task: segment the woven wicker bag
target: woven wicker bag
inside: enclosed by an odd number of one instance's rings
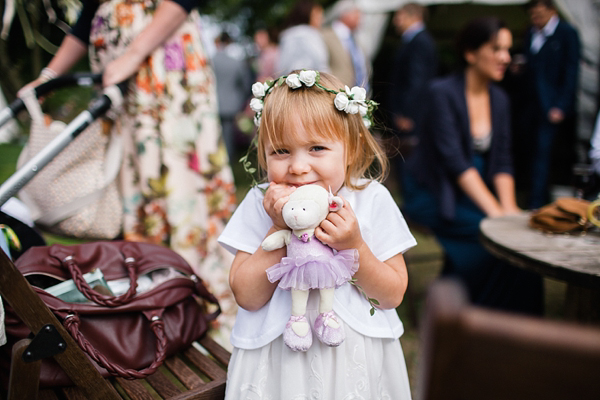
[[[121,165],[122,155],[122,139],[116,134],[106,134],[104,121],[100,119],[93,122],[81,133],[19,192],[19,196],[30,209],[37,224],[56,234],[72,237],[92,239],[112,239],[118,236],[121,231],[123,212],[121,199],[116,180]],[[46,146],[67,126],[59,121],[47,121],[49,118],[43,114],[36,97],[23,98],[32,119],[29,139],[19,157],[17,165],[21,166]]]

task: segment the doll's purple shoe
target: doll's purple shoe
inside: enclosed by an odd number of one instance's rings
[[[312,334],[309,323],[307,319],[304,315],[300,316],[296,316],[292,315],[288,321],[286,325],[285,329],[283,333],[283,338],[284,342],[291,350],[296,351],[307,351],[311,347],[312,343]],[[303,322],[307,324],[308,328],[307,332],[304,336],[300,336],[293,330],[292,325],[297,322]]]
[[[314,330],[317,337],[323,344],[334,347],[338,346],[345,340],[345,333],[342,324],[337,316],[332,310],[328,312],[319,314],[314,323]]]

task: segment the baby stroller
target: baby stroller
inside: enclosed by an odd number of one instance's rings
[[[15,201],[12,197],[28,183],[49,163],[71,143],[91,125],[94,120],[103,115],[112,107],[121,105],[122,95],[125,86],[122,84],[118,86],[106,89],[103,94],[91,102],[87,110],[83,111],[75,118],[51,141],[40,151],[34,155],[0,186],[0,208],[9,200]],[[35,88],[34,91],[37,98],[44,96],[57,89],[73,86],[88,87],[101,83],[101,74],[80,73],[71,75],[65,75],[49,81]],[[44,244],[40,234],[28,224],[24,223],[13,215],[9,215],[5,212],[0,212],[0,224],[4,224],[14,230],[20,239],[24,248],[13,255],[15,259],[30,246]],[[24,99],[18,98],[7,107],[0,111],[0,127],[26,108]]]
[[[21,368],[26,363],[42,361],[33,374],[10,373],[9,394],[15,377],[14,393],[36,393],[30,398],[37,398],[38,382],[27,378],[37,375],[43,391],[41,397],[113,399],[124,393],[126,398],[153,398],[157,395],[167,399],[180,393],[180,398],[224,398],[226,368],[230,354],[205,334],[210,324],[220,313],[218,302],[182,258],[171,250],[157,245],[126,242],[95,242],[72,246],[55,245],[45,246],[41,243],[27,243],[28,251],[13,264],[0,252],[0,292],[28,332],[37,332],[29,342],[27,338],[18,340],[12,348],[20,352],[9,358]],[[95,120],[121,101],[124,84],[96,99],[40,152],[24,164],[0,186],[0,206],[7,202],[56,156],[64,150],[76,138]],[[58,78],[36,88],[34,93],[39,97],[60,86],[75,85],[90,85],[100,82],[100,76],[85,74]],[[60,259],[61,275],[46,272],[51,263],[50,248],[62,249],[75,247],[86,248],[94,251],[73,250],[74,254]],[[23,102],[19,99],[0,113],[0,126],[24,108]],[[23,239],[36,235],[32,227],[7,216],[7,226],[24,228]],[[31,254],[41,254],[30,266],[40,272],[26,274],[16,269],[32,258]],[[62,291],[74,286],[91,301],[61,300],[76,290]],[[56,369],[57,363],[75,386],[63,389],[63,382]],[[13,322],[13,333],[4,349],[20,338]],[[11,370],[5,365],[9,357],[0,356],[0,366],[4,373]],[[102,369],[118,378],[104,381],[101,377]],[[61,280],[68,279],[68,273],[74,278],[49,285],[39,279]],[[118,282],[125,293],[118,292],[108,284]],[[91,280],[86,277],[104,271],[104,275]],[[148,377],[144,386],[136,380]],[[153,246],[155,252],[142,252]],[[63,315],[67,302],[68,316]],[[41,299],[51,300],[41,305]],[[7,318],[7,337],[10,332]],[[98,363],[93,365],[87,357]],[[50,307],[57,304],[60,310]],[[52,335],[48,341],[47,331]]]

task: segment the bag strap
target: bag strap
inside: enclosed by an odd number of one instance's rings
[[[151,320],[151,328],[157,340],[156,345],[155,358],[151,365],[146,368],[140,370],[126,369],[111,362],[97,350],[93,346],[83,335],[79,329],[80,320],[77,314],[69,314],[62,323],[83,350],[98,364],[108,371],[111,375],[118,376],[128,379],[142,379],[154,373],[163,363],[166,357],[167,343],[167,336],[166,338],[164,323],[160,317],[156,314]]]

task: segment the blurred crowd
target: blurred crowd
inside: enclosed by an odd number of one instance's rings
[[[442,71],[437,40],[427,27],[429,7],[416,3],[404,3],[390,16],[396,43],[387,65],[374,76],[372,53],[361,47],[356,35],[364,17],[359,2],[342,0],[327,9],[313,1],[297,1],[282,26],[259,30],[254,34],[256,55],[245,59],[247,75],[232,73],[234,61],[220,71],[222,49],[232,42],[220,37],[215,63],[218,87],[226,88],[219,103],[237,104],[237,110],[222,109],[221,117],[232,163],[237,161],[235,145],[244,152],[249,141],[239,134],[243,129],[252,134],[251,125],[241,123],[252,116],[247,107],[251,94],[249,82],[273,79],[296,69],[311,69],[333,73],[348,87],[361,86],[380,104],[379,117],[386,127],[379,126],[378,134],[388,148],[393,168],[387,183],[398,190],[402,211],[406,218],[429,229],[444,248],[445,259],[443,274],[460,277],[467,285],[471,297],[476,303],[498,308],[535,314],[543,313],[541,278],[501,263],[490,256],[478,242],[478,225],[483,218],[514,214],[524,209],[536,209],[554,200],[553,184],[586,184],[573,194],[595,196],[591,177],[572,183],[573,167],[578,162],[600,165],[600,132],[586,147],[593,147],[587,158],[575,160],[576,97],[581,56],[581,43],[578,31],[562,17],[552,0],[531,0],[525,6],[530,24],[519,39],[520,48],[513,48],[513,34],[501,20],[493,16],[475,18],[463,26],[455,39],[457,64],[451,71]],[[591,168],[584,169],[591,176]]]
[[[231,161],[235,162],[245,150],[253,133],[252,113],[248,106],[251,95],[249,83],[275,78],[296,69],[312,69],[333,73],[350,87],[357,85],[365,87],[370,97],[380,103],[378,117],[381,136],[388,142],[394,168],[391,179],[399,185],[406,160],[416,145],[425,115],[426,92],[431,79],[452,73],[452,66],[440,62],[439,40],[427,29],[430,7],[415,3],[406,3],[390,14],[388,36],[393,31],[395,44],[379,51],[394,50],[384,57],[365,47],[359,36],[360,27],[364,29],[365,15],[359,2],[352,0],[339,0],[325,10],[317,1],[297,1],[280,25],[255,30],[251,50],[240,34],[233,40],[226,30],[216,38],[215,70],[219,84],[219,103],[224,135]],[[538,208],[552,200],[552,185],[588,185],[583,189],[589,197],[595,195],[592,176],[573,176],[573,164],[593,162],[592,158],[575,153],[577,145],[587,149],[595,142],[577,143],[576,124],[576,98],[582,49],[578,32],[559,13],[552,1],[526,3],[530,24],[523,37],[514,37],[519,46],[510,49],[511,58],[505,65],[506,69],[498,83],[510,97],[512,153],[519,205],[523,208]],[[375,65],[378,57],[385,60],[385,65]],[[597,145],[589,154],[600,154]],[[584,173],[591,174],[591,169],[584,169]],[[557,145],[563,150],[557,154]]]

